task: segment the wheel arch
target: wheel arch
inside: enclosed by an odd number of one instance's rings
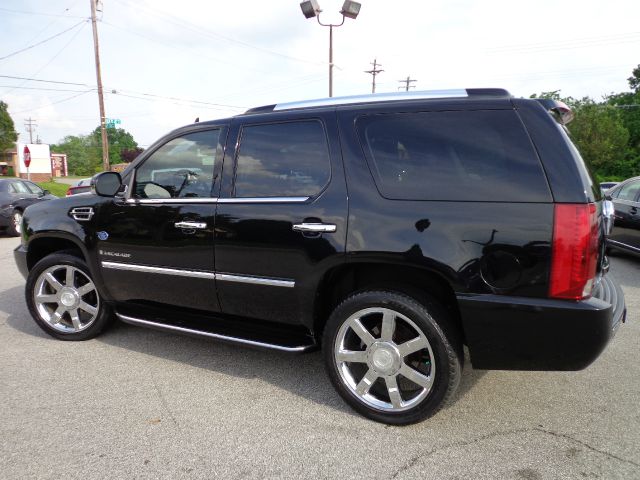
[[[88,253],[85,246],[77,239],[69,235],[62,233],[49,233],[45,235],[33,236],[29,241],[27,253],[27,265],[29,272],[37,262],[49,255],[57,252],[66,251],[76,251],[82,259],[86,262],[91,270]]]
[[[314,304],[314,323],[313,327],[316,338],[321,338],[326,322],[332,311],[346,298],[352,294],[360,291],[376,289],[393,291],[403,293],[424,304],[429,297],[436,299],[447,311],[453,327],[459,332],[460,336],[464,339],[461,317],[454,289],[442,275],[432,270],[407,265],[376,262],[365,262],[361,263],[348,263],[333,268],[325,273],[319,284]]]

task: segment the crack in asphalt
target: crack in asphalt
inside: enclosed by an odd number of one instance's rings
[[[618,456],[609,452],[602,450],[596,448],[583,441],[574,438],[566,434],[555,432],[538,427],[530,428],[516,429],[494,432],[480,436],[470,440],[455,442],[423,452],[416,454],[404,465],[397,470],[390,478],[395,479],[402,473],[415,466],[419,461],[443,450],[458,447],[465,447],[483,441],[494,438],[513,434],[533,432],[538,432],[565,439],[583,446],[592,451],[635,467],[640,469],[640,464],[635,462]]]
[[[176,427],[179,428],[179,425],[170,408],[169,407],[167,402],[159,387],[156,382],[152,379],[153,386],[154,386],[158,394],[158,399],[159,397],[160,401],[168,415],[171,420]]]
[[[534,430],[548,434],[557,437],[566,439],[572,441],[581,445],[594,452],[596,452],[617,460],[631,465],[635,467],[640,468],[640,463],[637,463],[631,460],[625,459],[609,452],[602,450],[596,448],[592,446],[585,442],[565,434],[559,433],[544,429],[540,428],[534,428]]]

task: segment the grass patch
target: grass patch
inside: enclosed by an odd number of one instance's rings
[[[65,197],[68,189],[69,185],[58,183],[54,181],[48,182],[36,182],[42,188],[50,191],[54,195],[58,197]]]

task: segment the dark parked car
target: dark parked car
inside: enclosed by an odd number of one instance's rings
[[[640,177],[635,177],[624,181],[606,192],[607,196],[610,197],[614,205],[615,213],[615,217],[613,229],[609,237],[608,242],[609,247],[618,249],[637,254],[640,254]]]
[[[339,393],[355,410],[377,421],[403,425],[427,418],[453,397],[461,377],[466,343],[473,366],[480,369],[582,370],[597,358],[626,316],[623,293],[608,273],[605,248],[606,223],[601,195],[562,125],[573,117],[566,106],[556,101],[512,98],[506,91],[474,89],[337,98],[260,107],[235,117],[185,126],[167,135],[142,154],[121,175],[106,171],[93,179],[96,195],[76,195],[27,210],[22,244],[15,252],[16,263],[27,279],[26,298],[32,317],[46,333],[63,340],[84,340],[100,334],[114,317],[131,324],[290,352],[303,352],[322,346],[327,373]]]
[[[23,213],[26,207],[35,203],[56,198],[47,191],[35,184],[29,181],[16,178],[11,178],[7,179],[0,179],[0,231],[3,231],[12,236],[19,236]]]

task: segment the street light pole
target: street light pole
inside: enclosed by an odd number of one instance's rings
[[[341,23],[337,24],[325,24],[320,21],[320,16],[318,13],[317,19],[318,23],[322,26],[327,26],[330,28],[329,33],[329,97],[333,97],[333,69],[334,65],[333,60],[333,28],[343,26],[345,19],[344,14]]]
[[[343,26],[346,17],[354,19],[356,18],[359,12],[361,5],[357,2],[346,0],[340,12],[342,16],[342,21],[338,24],[325,24],[321,22],[320,17],[321,10],[317,1],[318,0],[309,0],[301,2],[300,6],[306,18],[311,18],[316,17],[318,24],[329,27],[329,97],[333,97],[333,69],[334,65],[333,60],[333,28]]]

